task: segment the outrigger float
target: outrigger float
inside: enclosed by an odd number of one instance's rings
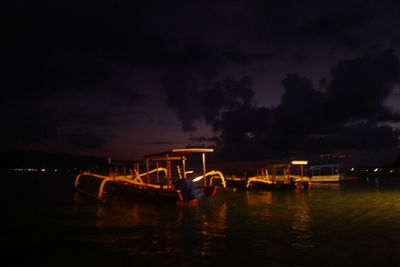
[[[227,182],[229,186],[233,186],[239,189],[272,190],[300,190],[309,189],[311,186],[311,179],[304,175],[304,165],[308,164],[308,161],[298,160],[294,160],[289,162],[274,164],[269,164],[264,167],[256,169],[256,175],[245,178],[238,178],[228,179]],[[269,173],[273,174],[270,177]]]
[[[160,153],[145,156],[145,160],[132,162],[130,168],[132,168],[129,174],[127,172],[128,168],[125,164],[123,167],[123,175],[118,175],[118,171],[120,166],[116,166],[115,171],[112,170],[110,161],[110,172],[108,176],[89,172],[83,172],[76,176],[74,187],[78,189],[81,179],[85,176],[97,178],[101,180],[97,195],[98,199],[102,200],[105,190],[107,184],[111,184],[113,188],[135,197],[148,197],[175,201],[178,203],[189,203],[197,202],[206,197],[214,196],[217,192],[217,188],[226,188],[225,176],[219,171],[214,170],[206,172],[206,153],[213,152],[213,149],[197,148],[190,149],[175,149]],[[202,166],[199,176],[192,179],[187,177],[195,172],[191,170],[187,170],[187,162],[188,156],[198,155],[201,156]],[[141,172],[141,165],[145,165],[145,171]],[[195,183],[202,180],[199,186]]]

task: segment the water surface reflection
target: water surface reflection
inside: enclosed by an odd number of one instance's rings
[[[371,189],[371,185],[315,184],[310,192],[287,192],[249,191],[225,192],[194,207],[170,205],[166,203],[151,203],[120,200],[116,199],[104,204],[93,203],[87,204],[77,203],[74,207],[73,214],[76,218],[76,222],[90,228],[91,222],[95,233],[84,237],[111,250],[117,251],[147,265],[159,265],[160,263],[177,266],[255,265],[261,262],[273,266],[342,266],[352,262],[365,266],[383,265],[390,266],[400,265],[399,257],[400,251],[400,193],[399,189],[384,190],[380,180],[379,186]]]

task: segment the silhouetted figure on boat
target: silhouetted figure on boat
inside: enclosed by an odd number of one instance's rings
[[[190,179],[185,178],[187,179],[181,179],[175,182],[174,186],[176,190],[181,190],[181,192],[184,202],[188,202],[195,199],[201,199],[205,198],[205,194],[203,190],[198,188],[196,184]]]

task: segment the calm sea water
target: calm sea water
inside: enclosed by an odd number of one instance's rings
[[[104,203],[100,203],[73,191],[73,176],[39,176],[25,175],[19,176],[3,175],[2,194],[3,211],[1,232],[2,258],[3,266],[247,266],[377,266],[400,266],[400,177],[362,178],[358,180],[337,184],[314,185],[309,192],[259,192],[251,191],[221,192],[214,198],[205,200],[197,207],[178,206],[169,203],[128,201],[124,199],[110,198]]]

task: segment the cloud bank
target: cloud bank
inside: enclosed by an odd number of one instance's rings
[[[185,131],[193,131],[197,121],[203,119],[213,130],[215,137],[211,138],[223,157],[228,160],[240,159],[249,160],[313,153],[325,153],[334,151],[360,149],[376,150],[398,146],[399,131],[386,125],[386,123],[400,122],[400,114],[396,113],[383,104],[392,91],[395,84],[399,82],[400,62],[391,50],[381,50],[353,59],[341,61],[333,68],[325,92],[314,88],[311,80],[295,74],[289,74],[281,81],[284,89],[280,104],[275,107],[255,106],[252,80],[248,75],[237,80],[228,78],[205,89],[191,86],[190,79],[179,79],[165,85],[169,106],[175,109]],[[200,138],[196,141],[206,140],[206,138]]]

